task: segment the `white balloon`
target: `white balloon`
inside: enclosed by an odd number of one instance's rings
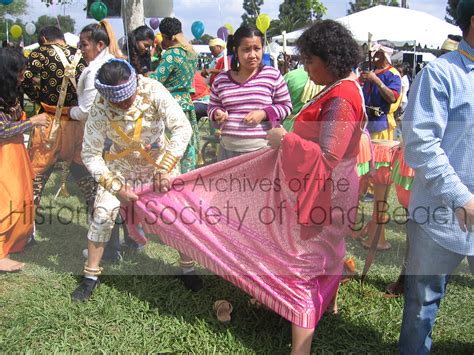
[[[25,30],[28,35],[32,35],[36,32],[36,28],[34,24],[32,23],[28,23],[27,25],[26,23]]]

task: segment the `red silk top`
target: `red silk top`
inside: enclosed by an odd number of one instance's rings
[[[359,148],[359,141],[362,133],[361,126],[365,116],[363,108],[363,102],[359,86],[352,80],[343,80],[333,86],[329,87],[319,94],[310,105],[303,109],[296,119],[293,132],[285,135],[282,144],[282,155],[283,169],[287,182],[297,180],[305,187],[298,191],[298,221],[304,225],[310,225],[310,216],[313,210],[321,210],[323,214],[329,211],[331,204],[331,198],[332,184],[328,182],[332,171],[342,159],[356,158]]]

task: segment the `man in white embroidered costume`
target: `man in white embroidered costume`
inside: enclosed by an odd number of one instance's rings
[[[102,270],[100,264],[105,244],[109,239],[121,203],[128,203],[138,200],[138,196],[132,191],[152,182],[155,188],[162,192],[169,191],[169,177],[179,174],[179,167],[175,169],[191,138],[192,130],[188,120],[179,105],[159,82],[136,74],[133,68],[125,60],[111,59],[101,67],[97,74],[95,86],[99,92],[91,109],[85,130],[82,154],[83,162],[99,185],[94,207],[93,217],[88,232],[88,259],[84,269],[84,278],[72,295],[73,301],[84,301],[90,298],[93,291],[99,284],[98,277]],[[186,287],[194,291],[202,289],[202,281],[194,272],[193,261],[181,254],[182,278]],[[103,157],[103,149],[106,136],[113,142],[109,153]],[[164,129],[171,131],[171,138],[167,141]],[[152,143],[157,143],[158,149],[149,149]]]

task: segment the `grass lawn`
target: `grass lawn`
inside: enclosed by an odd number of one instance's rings
[[[158,238],[154,237],[143,253],[126,255],[122,264],[106,265],[102,284],[90,302],[76,305],[70,301],[70,294],[78,282],[84,261],[80,251],[86,246],[86,222],[84,217],[67,224],[71,219],[69,209],[83,206],[74,183],[67,183],[72,197],[60,197],[53,203],[52,198],[60,185],[59,174],[55,173],[48,183],[42,205],[47,207],[51,203],[54,208],[43,215],[46,220],[39,227],[37,244],[12,258],[29,263],[22,273],[0,275],[0,350],[4,352],[119,352],[188,353],[211,354],[216,353],[261,354],[289,353],[291,340],[291,324],[277,315],[262,309],[256,309],[248,305],[249,297],[234,286],[202,269],[198,270],[204,275],[205,288],[198,293],[189,293],[173,275],[178,269],[177,252],[159,243]],[[396,353],[404,299],[386,299],[382,297],[385,285],[397,278],[405,247],[404,226],[391,222],[386,229],[387,239],[393,244],[389,252],[378,253],[365,284],[353,281],[341,286],[338,315],[326,315],[319,323],[313,341],[313,351],[318,354],[335,353]],[[435,327],[433,354],[474,354],[474,280],[465,261],[457,271],[450,284]],[[219,299],[226,299],[234,305],[231,324],[225,325],[218,322],[212,310],[213,302]],[[358,242],[347,239],[348,254],[354,256],[360,273],[367,253]],[[363,204],[366,220],[371,212],[368,204]],[[47,219],[59,214],[64,220],[53,219],[50,223]],[[393,206],[397,205],[392,193],[391,200]]]

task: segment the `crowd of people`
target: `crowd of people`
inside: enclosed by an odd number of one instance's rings
[[[52,26],[39,29],[38,47],[26,58],[14,48],[0,48],[0,180],[2,203],[0,209],[0,272],[20,271],[25,265],[10,258],[10,254],[22,251],[35,237],[34,209],[40,205],[45,186],[58,161],[66,164],[86,201],[89,225],[83,277],[72,295],[73,301],[88,301],[99,285],[103,258],[115,260],[120,253],[119,224],[124,227],[128,248],[143,249],[147,225],[131,222],[119,209],[144,199],[174,196],[178,176],[186,182],[202,164],[199,119],[206,116],[219,134],[218,163],[201,168],[199,176],[226,174],[238,163],[249,176],[256,174],[279,185],[269,194],[254,193],[255,199],[264,199],[272,207],[290,200],[293,207],[281,213],[288,224],[276,228],[257,226],[258,221],[246,221],[245,228],[224,233],[209,220],[202,232],[225,246],[220,261],[229,270],[239,270],[245,263],[249,274],[226,278],[292,323],[292,354],[310,354],[314,329],[326,310],[337,311],[336,297],[344,270],[345,237],[350,234],[360,197],[369,201],[374,190],[369,182],[361,194],[358,161],[364,142],[403,140],[406,162],[415,172],[409,208],[406,258],[399,280],[387,290],[392,294],[404,294],[405,301],[399,346],[401,354],[430,353],[434,322],[451,273],[467,255],[474,273],[474,185],[471,159],[474,109],[474,0],[459,1],[457,22],[464,35],[458,44],[450,38],[447,53],[425,67],[411,83],[408,66],[393,67],[389,42],[377,42],[369,48],[368,67],[360,68],[366,59],[348,29],[334,20],[317,21],[302,34],[297,43],[303,67],[282,75],[278,69],[263,65],[264,35],[255,28],[242,26],[225,42],[215,37],[209,44],[213,59],[207,68],[200,69],[198,56],[183,34],[181,21],[173,17],[161,20],[159,37],[145,25],[132,31],[121,49],[106,19],[81,29],[79,48],[67,45],[60,29]],[[196,292],[205,286],[194,267],[194,260],[211,262],[210,249],[183,247],[178,242],[174,244],[180,255],[181,278],[186,288]],[[38,113],[27,118],[22,106],[23,93],[38,105]],[[235,245],[231,243],[252,234],[260,243]],[[192,211],[194,201],[176,198],[172,202]],[[165,233],[193,232],[184,222],[172,231],[168,225]],[[242,197],[236,199],[237,207],[252,205]],[[22,134],[30,132],[30,142],[26,149]],[[382,250],[391,247],[383,239],[377,247]],[[211,200],[225,200],[223,195],[207,197]],[[294,181],[305,186],[294,190]]]

